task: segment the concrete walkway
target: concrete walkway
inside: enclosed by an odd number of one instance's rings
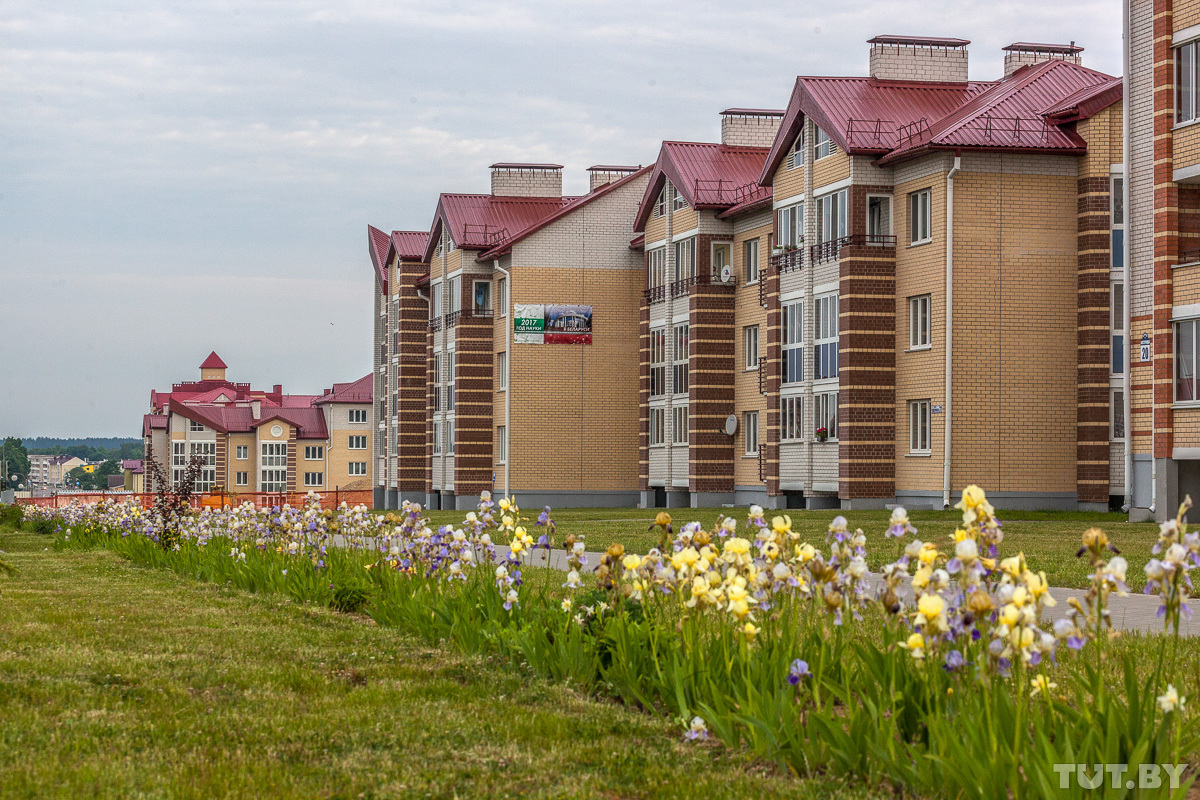
[[[1163,620],[1155,615],[1161,604],[1159,597],[1130,592],[1127,596],[1110,595],[1109,607],[1114,627],[1120,630],[1136,632],[1163,633]],[[1082,600],[1087,590],[1051,587],[1050,593],[1057,603],[1055,607],[1047,609],[1047,618],[1054,619],[1069,616],[1070,608],[1066,601],[1073,596]],[[553,550],[548,554],[544,549],[534,553],[532,566],[546,566],[565,571],[567,567],[567,554],[565,550]],[[1190,620],[1185,617],[1180,626],[1181,635],[1193,636],[1200,635],[1200,614]],[[584,572],[594,570],[599,563],[602,553],[588,552]],[[506,546],[496,545],[497,559],[506,557],[510,554]],[[878,585],[880,576],[871,572],[869,578],[873,591]],[[1195,610],[1200,611],[1200,603],[1193,603]]]

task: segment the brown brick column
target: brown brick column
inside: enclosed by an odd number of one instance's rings
[[[855,243],[842,246],[840,253],[839,342],[839,498],[843,500],[868,499],[888,500],[895,497],[896,424],[895,419],[895,248]]]
[[[1077,500],[1082,503],[1109,503],[1109,378],[1111,370],[1110,357],[1110,249],[1109,178],[1105,176],[1078,178],[1077,355]]]
[[[228,489],[227,478],[228,442],[228,433],[218,433],[216,441],[215,460],[215,486],[224,491]]]
[[[289,436],[287,454],[287,492],[294,492],[301,491],[301,487],[297,487],[297,467],[298,455],[296,451],[298,444],[298,428],[291,425]]]
[[[780,398],[782,359],[781,307],[779,299],[780,273],[768,260],[759,276],[767,306],[767,339],[765,369],[765,386],[767,394],[766,435],[763,457],[764,461],[764,473],[768,496],[780,496]]]
[[[455,370],[454,491],[456,496],[476,496],[482,491],[492,489],[493,404],[494,400],[493,375],[493,320],[491,316],[471,317],[464,315],[457,320]]]
[[[701,262],[699,282],[690,288],[689,401],[689,490],[694,493],[734,493],[734,439],[724,432],[725,419],[734,411],[735,332],[734,327],[734,287],[708,283],[706,259]]]
[[[419,296],[415,283],[429,272],[428,264],[416,262],[401,262],[399,280],[399,368],[397,490],[402,493],[420,493],[426,491],[428,466],[426,456],[428,420],[428,302]],[[390,354],[394,343],[388,342]]]
[[[1179,190],[1173,179],[1172,137],[1174,100],[1173,0],[1154,0],[1154,49],[1154,327],[1153,346],[1154,374],[1153,458],[1171,458],[1173,453],[1173,335],[1171,322],[1173,301],[1172,267],[1179,262]],[[1172,498],[1158,497],[1157,517],[1170,516],[1176,510],[1169,507]]]

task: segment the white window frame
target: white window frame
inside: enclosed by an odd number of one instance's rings
[[[757,284],[760,280],[760,239],[757,237],[743,241],[743,251],[745,284],[750,285]]]
[[[288,442],[262,442],[260,448],[260,491],[267,492],[285,492],[289,490],[287,474]]]
[[[1182,125],[1200,119],[1200,113],[1197,80],[1200,69],[1198,65],[1200,53],[1200,42],[1194,40],[1173,47],[1173,99],[1175,107],[1174,125]],[[1191,83],[1185,90],[1184,79]],[[1188,64],[1183,63],[1186,57]]]
[[[743,414],[743,425],[744,455],[747,457],[757,457],[759,454],[759,419],[757,411],[745,411]]]
[[[804,129],[802,125],[800,132],[794,140],[788,153],[787,162],[787,169],[792,170],[805,166],[805,143]]]
[[[804,299],[800,299],[781,303],[781,381],[783,385],[797,384],[804,380]]]
[[[248,486],[248,471],[237,471],[235,474],[235,486]]]
[[[743,326],[745,366],[745,371],[754,371],[759,368],[760,358],[759,325]]]
[[[909,428],[910,448],[909,453],[915,455],[928,455],[932,454],[931,443],[932,439],[931,428],[931,407],[929,399],[910,400],[908,404],[909,414]]]
[[[910,336],[909,351],[932,349],[931,334],[932,329],[931,312],[931,294],[924,294],[908,298],[908,305]]]
[[[932,242],[932,188],[926,188],[909,193],[909,223],[910,247]]]
[[[446,391],[445,401],[446,399],[445,409],[447,413],[452,413],[455,408],[455,373],[456,351],[453,349],[446,351],[447,373],[445,385]]]
[[[508,376],[509,372],[507,351],[501,351],[497,353],[497,391],[506,391],[508,387]]]
[[[442,284],[440,279],[431,283],[430,290],[429,315],[429,319],[432,320],[439,318],[442,312]]]
[[[237,445],[235,448],[235,460],[248,460],[248,445]]]
[[[674,242],[674,253],[675,257],[674,270],[675,282],[694,277],[697,273],[696,248],[696,237],[693,236]]]
[[[1126,210],[1124,206],[1124,193],[1123,188],[1124,178],[1122,174],[1112,174],[1110,178],[1109,186],[1110,190],[1110,268],[1115,271],[1123,270],[1125,257],[1124,248],[1124,242],[1126,234]]]
[[[188,460],[197,457],[202,459],[203,465],[196,478],[193,490],[197,492],[212,492],[216,485],[216,445],[215,441],[195,441],[189,442],[189,449]]]
[[[447,439],[446,444],[445,451],[447,455],[452,456],[455,454],[455,419],[448,419],[445,424],[444,431]]]
[[[838,441],[838,403],[839,391],[832,392],[818,392],[813,395],[814,403],[814,439],[817,428],[825,427],[828,434],[827,442]]]
[[[1124,308],[1125,299],[1124,282],[1120,280],[1110,282],[1110,339],[1111,345],[1109,363],[1111,377],[1122,376],[1129,365]],[[1120,370],[1116,369],[1118,357],[1120,361]]]
[[[348,410],[348,423],[353,424],[360,424],[369,422],[367,409],[355,409],[353,408]]]
[[[805,205],[802,201],[776,210],[775,218],[776,224],[776,245],[784,247],[791,246],[798,247],[804,243],[804,215]]]
[[[814,357],[813,380],[836,380],[839,373],[839,294],[835,292],[816,297],[814,308],[814,334],[813,351]],[[823,374],[822,364],[827,367],[832,353],[833,370],[831,374]],[[826,355],[825,359],[820,358],[822,353]]]
[[[324,445],[305,445],[304,460],[309,461],[322,461],[324,458]]]
[[[649,335],[650,392],[650,397],[658,397],[667,395],[666,377],[666,327],[661,327],[650,330]]]
[[[681,192],[679,192],[677,188],[674,188],[672,202],[672,213],[690,208],[690,207],[686,199]]]
[[[508,436],[507,435],[507,426],[501,425],[497,427],[496,465],[507,465]]]
[[[304,472],[303,486],[308,487],[324,487],[324,472]]]
[[[650,447],[656,447],[665,445],[665,407],[657,406],[648,409],[648,442]]]
[[[1200,401],[1197,397],[1197,379],[1196,375],[1197,357],[1197,336],[1200,332],[1200,318],[1176,319],[1173,325],[1174,340],[1173,377],[1173,401],[1175,405],[1186,406],[1195,406],[1200,405]],[[1190,363],[1185,365],[1191,369],[1189,381],[1191,385],[1191,398],[1181,399],[1179,390],[1182,380],[1180,376],[1180,367],[1184,365],[1183,352],[1181,348],[1181,343],[1186,336],[1180,334],[1186,326],[1187,331],[1186,335],[1190,349]]]
[[[433,423],[433,439],[432,446],[434,455],[442,455],[442,425],[441,421],[435,420]]]
[[[666,285],[666,256],[667,250],[665,246],[650,249],[647,254],[648,260],[648,284],[649,288],[654,288]]]
[[[369,438],[365,435],[351,435],[347,437],[347,450],[364,450],[368,449],[367,439]]]
[[[728,241],[715,241],[710,243],[710,273],[715,276],[719,277],[723,268],[727,266],[732,267],[733,263],[733,243]]]
[[[865,222],[868,236],[890,236],[893,231],[892,195],[884,194],[867,194],[865,201],[866,206],[865,213]],[[886,214],[881,215],[882,230],[872,230],[872,220],[871,209],[873,201],[882,201],[886,203]]]
[[[1109,430],[1111,442],[1122,443],[1126,441],[1128,428],[1125,418],[1124,397],[1124,388],[1110,388],[1109,402],[1110,410],[1110,426]]]
[[[816,161],[837,154],[838,150],[837,144],[818,126],[816,126],[816,136],[814,150],[814,160]]]
[[[359,462],[348,462],[347,467],[349,476],[365,476],[368,474],[367,469],[367,462],[363,461]]]
[[[666,207],[666,186],[664,186],[660,191],[653,208],[652,214],[653,218],[660,218],[665,215]]]
[[[195,420],[190,419],[188,420],[189,424],[188,431],[191,432],[204,432],[205,426],[201,423]]]
[[[690,389],[689,361],[690,323],[681,323],[673,326],[671,339],[672,349],[672,379],[671,394],[676,395],[687,395]]]
[[[817,210],[817,237],[818,243],[838,240],[848,235],[848,189],[843,189],[838,191],[829,193],[816,198]]]
[[[481,316],[492,310],[492,281],[489,279],[476,279],[472,281],[472,291],[471,300],[472,304],[471,311],[472,315]],[[481,304],[476,301],[479,299],[478,293],[481,286],[486,287],[486,303]]]
[[[672,407],[672,443],[678,445],[687,445],[689,442],[688,419],[688,404],[679,404]]]
[[[462,294],[461,290],[462,284],[462,274],[455,274],[449,277],[447,286],[449,306],[449,313],[462,312]]]
[[[780,396],[780,442],[799,441],[803,438],[803,396],[797,394]]]
[[[503,318],[508,316],[509,307],[508,296],[508,281],[506,277],[501,277],[496,280],[497,285],[496,300],[498,307],[498,316]]]

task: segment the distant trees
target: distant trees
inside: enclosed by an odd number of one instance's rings
[[[108,488],[107,480],[109,476],[119,474],[121,470],[119,461],[111,458],[95,468],[92,472],[88,472],[82,467],[77,467],[71,470],[67,476],[69,483],[73,486],[86,490],[102,491]]]
[[[143,458],[143,443],[141,439],[125,438],[103,438],[97,437],[77,439],[58,439],[47,437],[37,437],[23,440],[30,454],[71,455],[87,461],[138,459]]]
[[[0,478],[0,485],[8,489],[10,484],[16,485],[27,481],[30,469],[30,464],[25,446],[20,439],[8,436],[0,447],[0,464],[5,472]],[[14,482],[12,478],[14,474],[18,477]]]

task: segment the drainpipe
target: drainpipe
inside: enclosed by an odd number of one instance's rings
[[[1132,485],[1133,461],[1132,446],[1131,387],[1132,359],[1129,355],[1132,341],[1131,316],[1131,266],[1130,262],[1131,252],[1130,237],[1132,226],[1130,200],[1130,123],[1128,82],[1130,73],[1130,0],[1123,0],[1123,66],[1124,84],[1123,88],[1122,183],[1122,201],[1124,218],[1123,245],[1123,262],[1122,275],[1124,290],[1123,320],[1127,339],[1126,346],[1126,361],[1122,384],[1123,388],[1123,411],[1125,428],[1124,461],[1124,510],[1128,513],[1133,508]]]
[[[501,272],[505,277],[509,296],[507,305],[508,321],[505,334],[506,348],[506,368],[510,377],[513,354],[511,349],[512,341],[512,328],[515,321],[513,305],[513,287],[511,273],[500,266],[500,262],[497,257],[493,262],[494,270]],[[505,432],[506,456],[504,486],[504,497],[510,497],[510,477],[513,459],[510,420],[512,387],[506,378],[505,397]]]
[[[946,270],[945,351],[944,426],[943,508],[950,508],[951,484],[952,420],[952,356],[953,334],[953,229],[954,207],[954,178],[961,168],[961,157],[956,150],[952,169],[947,173],[946,184]]]

